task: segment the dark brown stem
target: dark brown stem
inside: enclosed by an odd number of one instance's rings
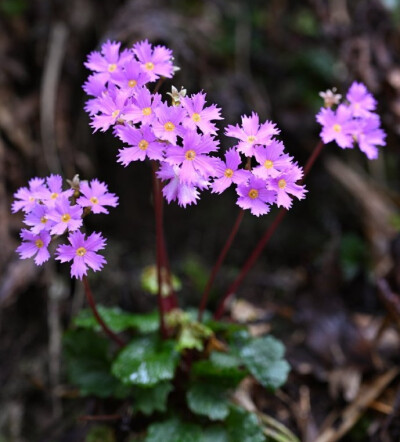
[[[198,316],[198,320],[201,321],[204,310],[208,301],[210,290],[217,274],[228,252],[237,233],[244,215],[244,211],[241,209],[232,228],[228,238],[214,266],[211,273],[204,290],[199,308]]]
[[[275,231],[287,213],[287,209],[281,208],[272,224],[268,227],[263,236],[259,241],[242,267],[238,276],[228,289],[218,306],[214,316],[217,320],[221,318],[225,310],[226,304],[229,298],[235,293],[247,274],[259,257],[264,248]],[[319,141],[309,158],[304,168],[304,172],[303,181],[310,171],[315,161],[321,152],[324,145],[322,141]]]
[[[125,347],[125,342],[114,333],[105,323],[101,317],[97,309],[95,301],[90,287],[89,282],[86,276],[83,276],[83,281],[86,297],[89,305],[91,309],[96,320],[101,327],[104,332],[117,344],[121,347]]]

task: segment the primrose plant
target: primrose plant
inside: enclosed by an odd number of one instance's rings
[[[56,261],[71,263],[71,277],[82,280],[90,309],[82,311],[74,320],[75,329],[65,334],[65,355],[69,380],[78,387],[81,394],[113,399],[114,428],[124,428],[131,440],[160,441],[231,441],[298,440],[289,430],[270,417],[245,406],[235,392],[242,380],[250,376],[267,389],[273,390],[283,385],[289,372],[282,344],[271,336],[252,337],[244,325],[221,321],[227,301],[238,288],[296,198],[302,200],[306,193],[303,181],[326,142],[335,141],[342,148],[351,148],[357,144],[370,160],[378,156],[377,146],[384,145],[385,135],[375,112],[376,102],[362,83],[353,83],[346,96],[346,102],[340,103],[341,96],[333,91],[321,93],[325,104],[316,117],[322,127],[321,138],[303,170],[285,150],[276,125],[269,121],[261,122],[257,113],[242,116],[240,124],[227,126],[223,134],[235,140],[234,146],[221,153],[217,122],[222,120],[221,109],[214,104],[208,104],[204,91],[187,95],[186,90],[173,88],[165,98],[158,92],[163,81],[172,77],[177,69],[173,64],[172,51],[164,46],[153,46],[147,41],[138,42],[131,48],[121,50],[121,43],[106,41],[99,51],[90,53],[85,65],[92,73],[84,84],[84,90],[91,97],[85,104],[94,131],[111,131],[122,146],[116,160],[125,167],[136,161],[147,161],[152,175],[156,239],[156,289],[159,307],[155,313],[138,314],[96,305],[87,276],[89,269],[99,272],[107,261],[100,252],[106,246],[106,239],[99,232],[85,233],[83,220],[91,214],[108,214],[108,207],[117,207],[118,199],[100,180],[83,181],[77,176],[63,189],[61,175],[30,179],[28,186],[17,190],[12,208],[13,212],[24,211],[26,228],[21,231],[22,244],[16,249],[22,259],[34,257],[36,265],[49,261],[53,249]],[[163,201],[175,202],[184,208],[197,203],[205,190],[220,194],[233,185],[236,191],[236,202],[240,209],[226,242],[212,270],[196,314],[180,310],[170,267],[163,228]],[[246,210],[257,217],[267,214],[274,204],[280,209],[220,302],[213,316],[205,310],[213,281],[235,237]],[[115,399],[123,400],[115,408]]]

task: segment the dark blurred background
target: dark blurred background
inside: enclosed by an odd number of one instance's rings
[[[272,0],[268,1],[176,0],[165,2],[154,0],[71,0],[67,2],[39,0],[0,0],[0,441],[81,440],[85,427],[76,423],[77,416],[94,407],[90,401],[72,402],[62,367],[61,334],[84,303],[81,284],[69,282],[68,267],[49,263],[38,269],[31,261],[20,261],[15,253],[23,215],[10,215],[13,193],[32,177],[60,173],[67,179],[79,174],[82,179],[99,177],[120,197],[120,205],[107,216],[88,218],[88,228],[102,232],[108,238],[107,265],[101,274],[91,275],[97,299],[105,305],[117,305],[135,312],[155,308],[155,299],[142,290],[139,278],[144,267],[155,263],[155,252],[150,169],[148,164],[133,164],[125,168],[115,162],[120,142],[108,134],[92,134],[83,108],[86,98],[81,86],[89,74],[83,65],[88,53],[109,39],[122,41],[127,47],[142,39],[171,48],[180,71],[162,86],[165,93],[173,85],[186,88],[189,94],[205,90],[209,102],[220,105],[224,119],[219,127],[240,122],[240,115],[258,111],[261,121],[269,119],[277,123],[288,152],[303,166],[318,141],[319,129],[314,117],[323,103],[318,92],[334,87],[344,95],[352,81],[363,81],[379,102],[378,109],[388,137],[378,159],[370,163],[358,149],[343,151],[333,143],[327,146],[305,183],[309,191],[306,200],[296,203],[237,294],[257,310],[275,335],[285,341],[294,370],[285,393],[296,402],[300,385],[308,384],[314,427],[303,428],[292,412],[280,417],[281,403],[271,411],[311,442],[330,409],[346,404],[346,386],[340,385],[338,395],[327,393],[332,384],[329,375],[336,370],[355,366],[359,381],[399,361],[391,353],[380,368],[371,363],[371,347],[363,352],[366,336],[359,337],[361,324],[371,333],[371,324],[380,323],[393,306],[376,287],[376,282],[385,277],[394,291],[399,290],[396,274],[400,252],[398,234],[400,227],[399,207],[400,57],[400,4],[395,0]],[[183,305],[197,305],[208,274],[239,210],[232,190],[220,196],[205,193],[197,205],[183,209],[174,204],[165,208],[165,227],[173,271],[182,280],[183,288],[180,294]],[[216,303],[274,216],[274,212],[258,219],[248,213],[214,287],[210,308]],[[378,418],[379,429],[396,438],[398,429],[389,414],[370,417],[369,424]],[[379,440],[377,430],[346,440]],[[344,356],[340,362],[326,349],[338,344]],[[326,395],[326,407],[313,415],[313,407]],[[222,147],[233,146],[233,140],[223,138]],[[309,370],[303,373],[298,367],[308,363]]]

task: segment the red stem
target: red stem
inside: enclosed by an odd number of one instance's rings
[[[106,334],[117,344],[121,347],[125,347],[125,342],[116,335],[105,323],[101,317],[97,309],[95,301],[90,287],[89,282],[86,276],[83,276],[83,281],[86,297],[89,305],[92,311],[94,316],[98,323]]]
[[[162,199],[160,202],[159,193],[159,182],[156,175],[156,164],[152,161],[153,181],[153,187],[154,209],[155,214],[156,236],[156,253],[157,275],[157,279],[158,291],[157,296],[160,319],[160,331],[163,338],[167,338],[168,335],[165,323],[165,307],[162,296],[162,254],[163,244],[162,246],[163,238],[162,215]]]
[[[205,288],[204,290],[199,308],[198,316],[198,320],[201,321],[202,317],[204,311],[208,300],[211,287],[220,268],[226,256],[237,233],[244,215],[244,210],[240,210],[240,211],[232,228],[229,236],[215,264],[213,268]]]
[[[231,285],[220,302],[214,315],[214,318],[218,320],[222,317],[225,309],[226,303],[231,296],[235,293],[249,271],[256,261],[271,237],[287,213],[287,209],[281,208],[272,224],[267,229],[262,237],[257,244],[243,266],[238,276]],[[304,172],[303,181],[310,171],[315,161],[321,152],[324,145],[323,141],[319,141],[309,158],[304,168]]]

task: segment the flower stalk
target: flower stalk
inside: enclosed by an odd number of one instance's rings
[[[125,346],[125,342],[114,333],[106,324],[101,317],[98,311],[90,286],[89,282],[85,274],[82,279],[84,287],[86,298],[89,305],[96,320],[102,329],[118,346],[122,348]]]

